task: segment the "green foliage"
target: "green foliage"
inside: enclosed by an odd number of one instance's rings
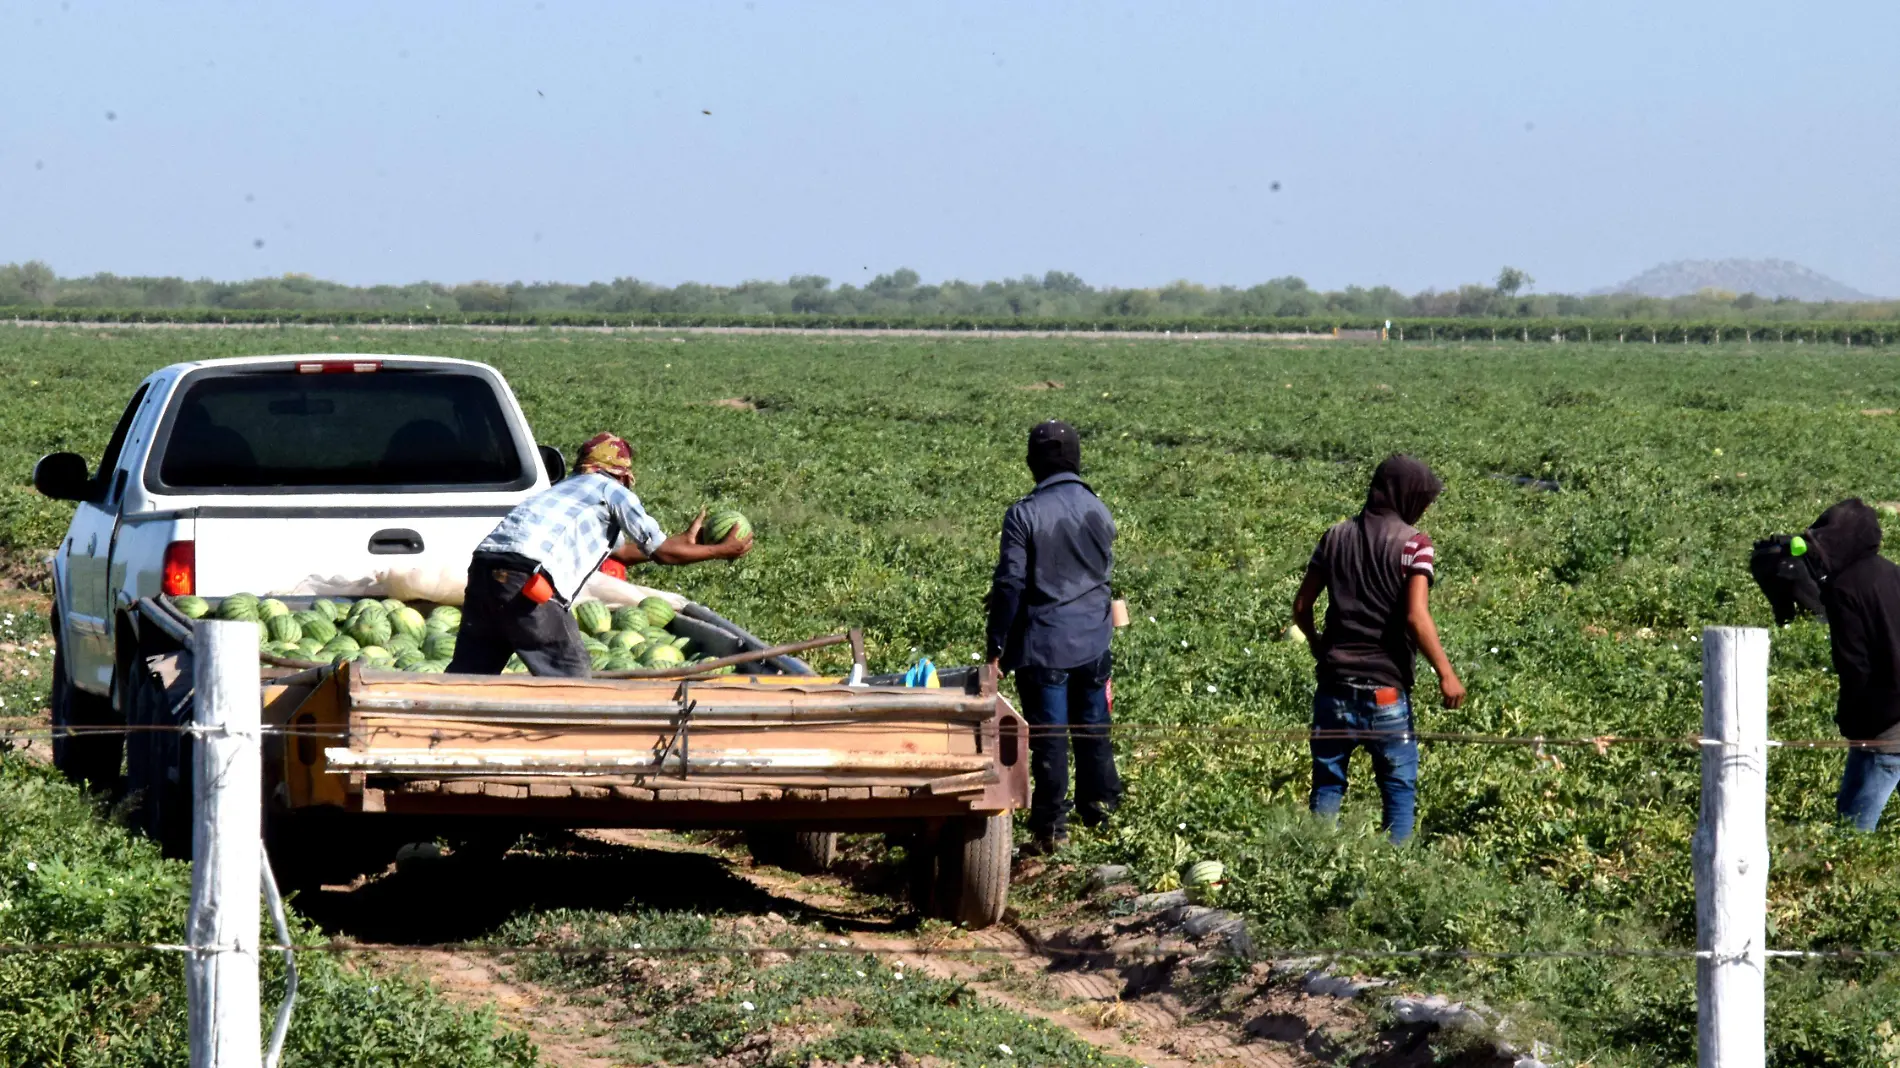
[[[100,819],[92,804],[45,766],[13,753],[0,758],[0,942],[181,942],[189,894],[188,866],[159,858],[156,846]],[[187,1055],[182,956],[152,951],[83,951],[0,956],[0,1063],[94,1068],[180,1065]],[[473,1066],[516,1068],[534,1063],[532,1047],[517,1035],[497,1033],[493,1015],[451,1009],[414,981],[373,973],[324,954],[300,956],[299,1004],[286,1048],[286,1064],[314,1066]],[[281,993],[281,969],[275,958],[266,957],[265,1020]],[[301,926],[293,937],[310,942],[316,934]]]
[[[965,985],[895,968],[890,960],[869,954],[793,952],[773,961],[749,954],[721,954],[721,948],[810,946],[826,932],[791,928],[763,938],[748,936],[701,914],[648,911],[614,914],[560,910],[516,919],[493,935],[502,944],[580,943],[619,949],[614,954],[521,954],[513,962],[525,978],[592,998],[604,998],[624,1023],[617,1036],[626,1055],[637,1063],[700,1064],[744,1055],[747,1063],[777,1065],[923,1062],[968,1068],[1008,1063],[1129,1066],[1130,1061],[1107,1057],[1059,1027],[997,1008],[976,997]]]
[[[1137,622],[1116,638],[1118,719],[1189,730],[1117,737],[1130,792],[1112,836],[1077,835],[1077,859],[1130,862],[1150,887],[1195,858],[1224,860],[1223,904],[1248,913],[1261,946],[1435,946],[1507,949],[1693,945],[1690,852],[1700,774],[1694,747],[1551,748],[1556,761],[1523,749],[1428,745],[1423,754],[1420,839],[1397,851],[1376,836],[1370,771],[1361,763],[1338,830],[1306,820],[1307,758],[1301,747],[1217,733],[1220,728],[1299,729],[1310,722],[1311,659],[1305,646],[1280,640],[1301,570],[1320,532],[1357,508],[1373,464],[1399,449],[1429,460],[1450,488],[1421,524],[1440,546],[1434,613],[1472,697],[1457,713],[1437,709],[1429,680],[1416,695],[1421,729],[1558,736],[1684,736],[1699,729],[1699,627],[1771,622],[1745,567],[1755,537],[1800,529],[1840,496],[1900,501],[1900,417],[1874,414],[1900,406],[1900,359],[1891,348],[1742,343],[1725,325],[1720,345],[1615,342],[1530,346],[1481,340],[1365,347],[1231,340],[724,337],[444,331],[402,335],[409,351],[487,360],[509,376],[541,441],[584,441],[610,412],[670,447],[640,456],[640,494],[665,527],[681,530],[702,501],[743,500],[762,533],[754,552],[734,564],[635,573],[634,580],[677,589],[774,640],[865,628],[876,670],[974,662],[1000,515],[1029,484],[1020,453],[1026,427],[1056,415],[1082,430],[1085,475],[1118,517],[1117,583]],[[1601,1066],[1691,1062],[1694,970],[1686,962],[1626,961],[1358,962],[1423,990],[1473,997],[1510,1012],[1515,1028]],[[58,390],[20,389],[0,449],[21,472],[53,443],[96,456],[131,387],[151,368],[179,360],[274,351],[387,351],[387,333],[66,331],[0,328],[0,363],[15,381],[60,382]],[[1846,837],[1831,828],[1841,752],[1776,750],[1771,766],[1773,940],[1776,946],[1900,948],[1900,831]],[[1770,1040],[1791,1064],[1874,1066],[1868,1034],[1900,1004],[1900,966],[1873,962],[1771,965]],[[1778,738],[1831,737],[1833,689],[1823,629],[1805,624],[1776,632],[1770,722]],[[71,508],[4,487],[8,545],[44,550],[60,537]],[[845,654],[821,649],[815,664],[842,673]],[[709,402],[749,397],[755,412]],[[638,383],[603,395],[601,381]]]

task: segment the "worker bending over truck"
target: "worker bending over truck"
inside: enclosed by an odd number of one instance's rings
[[[581,445],[571,476],[517,505],[475,550],[470,567],[463,614],[449,673],[499,674],[512,654],[518,654],[532,675],[588,678],[591,664],[569,608],[587,579],[609,557],[624,563],[653,562],[670,566],[739,558],[751,550],[752,536],[740,537],[736,529],[719,543],[700,544],[703,510],[684,532],[668,537],[633,492],[632,449],[624,439],[602,432]]]

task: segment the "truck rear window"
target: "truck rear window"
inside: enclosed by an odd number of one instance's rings
[[[191,491],[316,488],[517,487],[529,480],[496,391],[486,379],[467,374],[389,370],[357,374],[250,373],[201,377],[187,385],[170,414],[157,469],[162,489]]]

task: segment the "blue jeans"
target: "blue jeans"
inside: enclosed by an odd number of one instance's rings
[[[1074,808],[1089,827],[1103,823],[1118,805],[1122,792],[1108,730],[1110,714],[1107,690],[1112,663],[1107,652],[1098,661],[1075,668],[1059,669],[1025,666],[1016,671],[1023,716],[1029,726],[1033,789],[1028,829],[1039,838],[1066,833],[1069,814]],[[1072,742],[1076,758],[1076,804],[1069,802],[1069,757]]]
[[[1900,753],[1883,752],[1866,748],[1853,748],[1848,751],[1846,765],[1837,800],[1837,810],[1844,819],[1859,831],[1868,832],[1875,830],[1886,803],[1900,781]]]
[[[1363,745],[1370,754],[1382,800],[1383,827],[1395,843],[1407,842],[1414,831],[1419,754],[1413,733],[1409,695],[1400,690],[1394,703],[1378,705],[1374,689],[1324,684],[1315,695],[1313,726],[1317,736],[1310,743],[1313,766],[1313,783],[1309,807],[1314,814],[1330,818],[1339,814],[1347,788],[1349,760],[1354,750]]]

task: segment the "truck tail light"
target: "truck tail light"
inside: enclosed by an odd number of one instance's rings
[[[372,373],[381,370],[381,362],[372,360],[325,360],[323,361],[302,361],[295,364],[296,371],[301,374]]]
[[[168,544],[163,554],[162,567],[162,593],[174,597],[195,594],[195,541],[175,541]]]

